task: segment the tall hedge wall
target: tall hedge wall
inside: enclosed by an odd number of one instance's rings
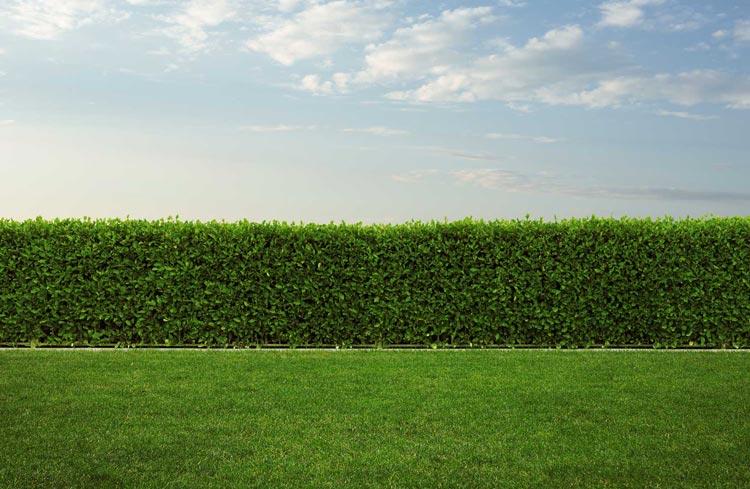
[[[450,223],[411,223],[400,225],[316,225],[118,220],[31,220],[23,222],[0,220],[0,342],[61,344],[244,345],[271,344],[306,345],[527,345],[548,346],[625,345],[750,347],[750,218],[667,219],[653,220],[591,218],[551,223],[531,220],[480,222],[468,220]]]

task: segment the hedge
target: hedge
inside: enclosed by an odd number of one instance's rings
[[[573,219],[553,223],[534,220],[433,222],[380,225],[192,222],[128,220],[0,220],[0,340],[3,344],[176,345],[250,346],[255,345],[520,345],[574,347],[602,345],[750,347],[750,217],[686,219]]]

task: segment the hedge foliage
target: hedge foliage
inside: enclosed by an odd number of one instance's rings
[[[750,218],[658,219],[607,219],[591,218],[549,222],[529,220],[487,222],[467,220],[450,223],[410,223],[398,225],[318,225],[120,220],[0,221],[0,343],[162,345],[397,345],[520,345],[555,346],[621,345],[750,347]]]

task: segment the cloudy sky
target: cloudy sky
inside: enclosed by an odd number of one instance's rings
[[[485,1],[343,0],[1,0],[0,5],[0,218],[86,216],[250,220],[398,222],[410,219],[552,217],[585,216],[750,215],[750,3],[745,0],[489,0]]]

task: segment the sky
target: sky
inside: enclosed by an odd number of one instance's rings
[[[511,219],[529,216],[550,219],[589,216],[661,216],[750,215],[750,3],[746,0],[450,0],[1,0],[0,5],[0,218],[112,217],[314,222],[401,222],[410,220]]]

